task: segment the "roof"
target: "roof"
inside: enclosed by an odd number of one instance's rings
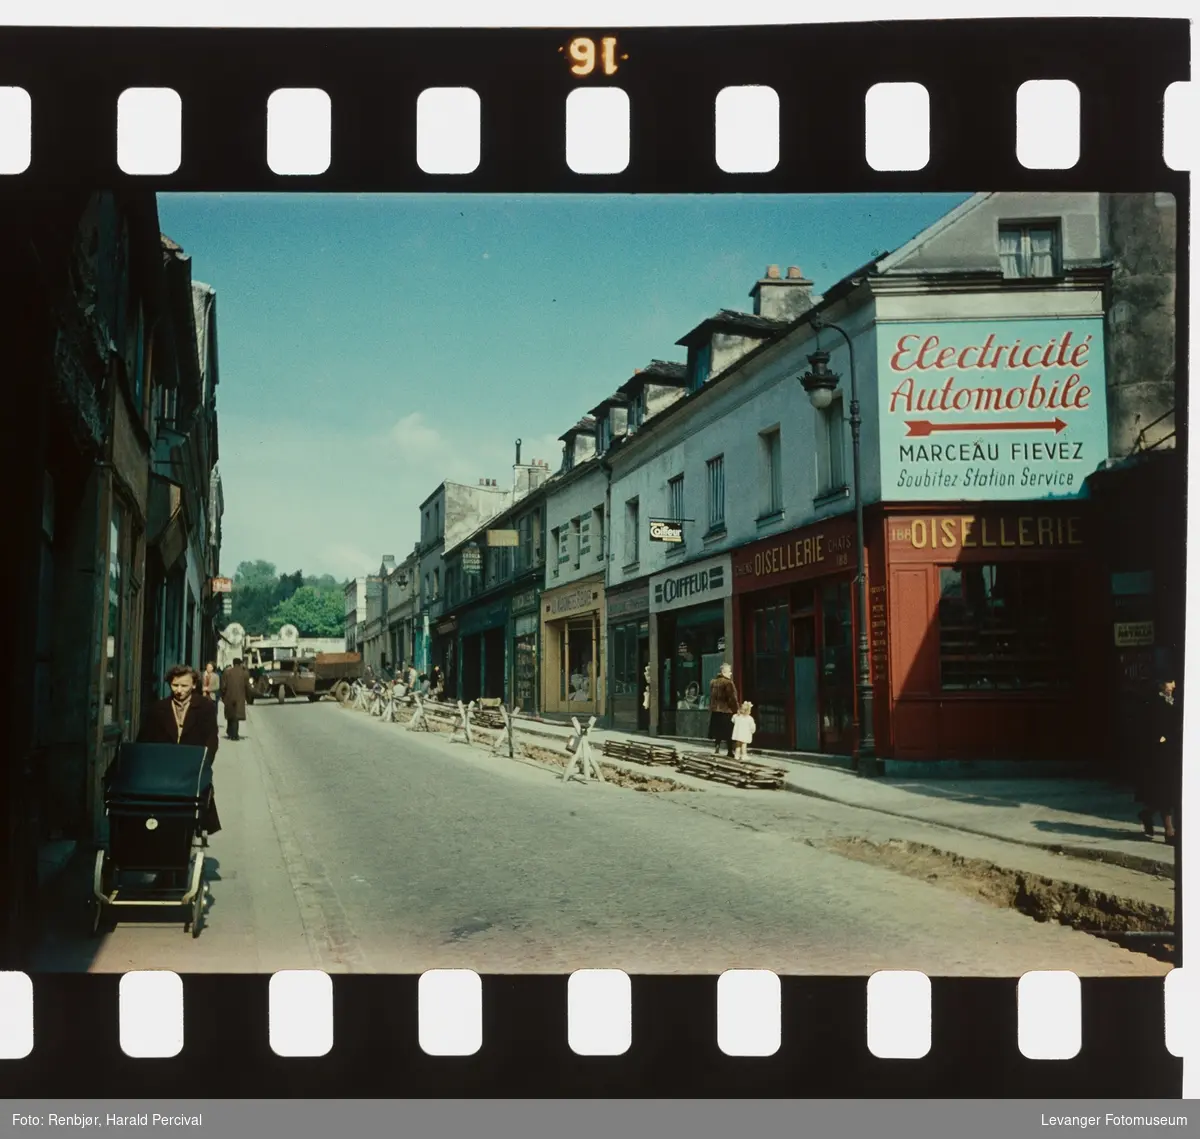
[[[596,419],[591,415],[586,415],[559,437],[560,441],[565,442],[569,441],[572,437],[582,433],[590,433],[594,432],[596,425]]]
[[[687,381],[687,368],[682,363],[653,360],[649,365],[636,371],[632,377],[619,387],[618,391],[630,397],[634,396],[649,383],[655,383],[667,386],[685,386]]]
[[[630,401],[629,396],[618,390],[599,403],[595,408],[591,409],[589,415],[598,419],[602,417],[610,407],[625,407],[629,405]]]
[[[689,346],[705,339],[712,331],[734,331],[761,337],[771,335],[787,327],[790,321],[771,318],[726,309],[722,309],[713,315],[707,318],[675,342],[682,346]]]

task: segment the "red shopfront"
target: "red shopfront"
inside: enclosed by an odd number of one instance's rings
[[[872,608],[886,614],[887,662],[876,669],[887,673],[888,723],[878,742],[879,754],[899,759],[1021,760],[1084,759],[1095,756],[1104,653],[1100,605],[1085,501],[1067,503],[981,504],[973,509],[887,507],[883,517],[887,583],[872,589]]]
[[[761,747],[845,755],[853,751],[856,721],[855,654],[857,620],[854,584],[856,539],[853,515],[843,515],[744,547],[733,554],[735,672],[740,698],[752,701],[757,728],[755,744]]]

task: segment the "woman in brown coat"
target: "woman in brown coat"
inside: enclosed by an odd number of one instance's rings
[[[202,697],[200,674],[188,666],[176,665],[169,670],[165,679],[171,690],[171,696],[151,704],[147,710],[137,742],[174,744],[205,747],[214,759],[219,745],[219,737],[215,703]],[[221,829],[214,798],[211,793],[202,828],[211,836]]]
[[[715,741],[714,755],[719,753],[722,742],[726,745],[728,757],[732,758],[734,754],[734,745],[732,737],[732,723],[733,715],[738,712],[740,706],[736,689],[732,677],[732,667],[727,663],[722,665],[718,674],[710,683],[709,707],[710,711],[709,738]]]

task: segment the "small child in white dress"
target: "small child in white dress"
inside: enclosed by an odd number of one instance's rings
[[[752,741],[757,726],[751,715],[753,704],[747,700],[741,704],[739,712],[732,717],[732,739],[736,745],[735,758],[745,761],[747,745]]]

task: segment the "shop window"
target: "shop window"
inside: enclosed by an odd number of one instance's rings
[[[949,691],[1062,689],[1072,684],[1073,631],[1070,616],[1072,601],[1072,568],[1059,564],[998,564],[940,569],[939,628],[942,690]]]
[[[818,475],[818,496],[829,495],[845,489],[848,485],[845,467],[845,427],[843,401],[838,394],[828,408],[818,412],[818,442],[817,453]]]
[[[648,621],[643,620],[612,626],[610,648],[612,664],[613,698],[631,708],[636,707],[636,699],[641,695],[643,680],[638,664],[639,637],[648,637]]]
[[[724,605],[709,605],[682,613],[675,620],[672,627],[661,630],[672,633],[667,651],[664,655],[664,672],[661,690],[663,711],[707,711],[709,706],[709,687],[725,658]]]
[[[723,454],[709,460],[707,464],[708,528],[710,532],[723,529],[725,525],[725,479]]]
[[[123,611],[125,510],[120,502],[114,498],[112,503],[108,544],[108,580],[106,626],[106,660],[103,705],[103,721],[105,725],[121,723],[120,676],[120,661],[123,654]]]
[[[596,660],[593,624],[591,619],[567,622],[567,651],[564,655],[560,677],[560,698],[566,701],[569,707],[590,703],[594,697]]]
[[[1002,224],[999,230],[1000,259],[1003,276],[1007,278],[1052,278],[1059,275],[1060,255],[1060,231],[1057,223],[1035,223],[1031,224]]]
[[[762,504],[761,517],[769,517],[780,513],[783,509],[781,435],[778,427],[761,433],[763,460],[765,497]]]
[[[632,566],[637,564],[639,559],[639,500],[635,498],[626,502],[625,515],[625,533],[624,537],[625,549],[624,559],[626,566]]]

